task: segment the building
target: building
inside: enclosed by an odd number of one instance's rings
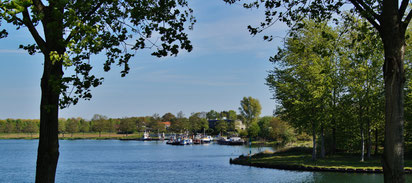
[[[169,121],[165,121],[167,122],[159,122],[159,123],[164,125],[166,129],[166,130],[170,128],[171,124],[171,122]]]

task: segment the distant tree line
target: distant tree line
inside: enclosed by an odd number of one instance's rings
[[[259,118],[261,107],[258,100],[251,97],[244,97],[239,108],[240,114],[233,110],[224,111],[218,112],[214,110],[207,112],[198,112],[192,113],[189,117],[185,117],[184,113],[181,111],[175,115],[169,112],[161,116],[156,113],[151,116],[116,118],[109,118],[100,114],[95,114],[90,121],[82,118],[67,118],[69,119],[60,118],[58,127],[59,133],[63,136],[68,135],[73,136],[74,133],[99,133],[99,137],[103,133],[116,133],[128,135],[137,132],[141,132],[148,131],[152,133],[187,133],[191,134],[204,133],[212,135],[218,135],[241,136],[246,137],[250,136],[257,139],[280,141],[286,142],[294,138],[294,130],[286,123],[275,117],[267,117]],[[0,133],[27,133],[34,134],[39,132],[39,120],[5,119],[7,120],[0,120]],[[161,122],[166,122],[171,125],[166,127],[166,124]]]
[[[32,134],[40,132],[39,131],[39,125],[40,121],[38,120],[31,120],[13,119],[8,119],[4,120],[0,120],[0,133],[28,133]]]

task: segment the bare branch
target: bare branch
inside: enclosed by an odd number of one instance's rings
[[[407,26],[410,22],[412,17],[412,11],[411,9],[404,21],[404,23],[406,26],[407,28]]]
[[[40,36],[38,32],[34,26],[32,21],[31,21],[29,13],[26,7],[23,12],[23,22],[25,26],[27,26],[31,34],[39,47],[44,54],[45,52],[45,42],[41,36]]]
[[[379,32],[381,31],[381,27],[377,21],[376,23],[376,20],[380,20],[379,16],[375,13],[373,11],[369,6],[363,7],[362,6],[359,2],[360,1],[364,4],[364,2],[362,0],[349,0],[355,7],[360,13],[361,15],[362,16],[368,20]],[[370,14],[372,15],[372,17],[367,15]],[[365,14],[366,12],[366,16]]]
[[[402,18],[403,17],[406,10],[408,6],[409,2],[409,0],[402,0],[401,6],[399,10],[399,17]]]
[[[358,3],[363,7],[365,12],[372,15],[374,19],[378,20],[379,22],[380,20],[380,16],[374,12],[374,10],[362,0],[350,0],[352,3],[352,1],[356,1]]]

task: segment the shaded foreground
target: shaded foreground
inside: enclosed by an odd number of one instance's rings
[[[234,159],[230,159],[230,163],[234,164],[265,168],[270,168],[286,170],[314,171],[335,172],[360,173],[383,173],[381,161],[381,157],[377,156],[363,162],[360,161],[360,156],[356,154],[349,154],[341,153],[323,158],[316,161],[312,161],[311,152],[310,148],[300,147],[291,148],[276,152],[275,153],[267,151],[252,155],[251,157],[242,155]],[[405,159],[405,173],[410,174],[412,173],[412,159]]]

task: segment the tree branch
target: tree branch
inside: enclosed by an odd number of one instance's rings
[[[379,15],[378,15],[368,6],[361,0],[349,0],[355,7],[360,13],[361,15],[362,16],[368,20],[379,32],[381,31],[381,27],[376,20],[380,21]],[[370,16],[367,15],[372,15],[372,17]],[[363,4],[360,4],[361,3]]]
[[[373,17],[375,19],[379,21],[380,21],[380,16],[374,12],[374,10],[362,0],[353,0],[355,1],[362,6],[365,12],[371,14]]]
[[[82,22],[86,22],[87,18],[91,17],[91,15],[97,11],[101,6],[103,3],[103,1],[102,1],[97,5],[91,10],[90,10],[86,16],[84,16],[84,20],[83,18]],[[67,43],[73,38],[74,34],[74,30],[73,29],[65,40],[65,43]]]
[[[33,0],[33,3],[36,8],[38,12],[42,12],[45,6],[44,5],[41,0]]]
[[[39,34],[34,26],[32,21],[31,21],[29,13],[26,7],[23,12],[23,22],[25,26],[27,26],[31,34],[42,52],[45,53],[45,42],[41,36]]]
[[[399,10],[399,17],[402,18],[403,17],[406,10],[408,6],[409,2],[409,0],[402,0],[401,6]]]
[[[412,17],[412,9],[408,14],[404,21],[404,23],[406,26],[407,28],[407,26],[410,22]]]

